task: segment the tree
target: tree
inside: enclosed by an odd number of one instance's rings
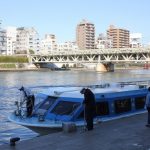
[[[31,49],[29,49],[29,53],[32,54],[36,53]]]

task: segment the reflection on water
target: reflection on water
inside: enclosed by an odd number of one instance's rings
[[[75,85],[94,84],[98,84],[102,82],[128,81],[139,80],[143,79],[150,80],[150,71],[148,70],[124,70],[122,71],[117,71],[109,73],[103,73],[92,71],[51,71],[31,72],[33,71],[26,72],[28,71],[22,72],[0,72],[0,144],[3,144],[8,143],[10,138],[13,137],[18,136],[23,140],[37,136],[37,134],[26,128],[12,123],[8,121],[7,117],[14,109],[15,108],[14,103],[16,100],[19,100],[20,96],[19,90],[17,89],[23,85],[29,87],[43,86],[44,84],[45,86],[52,85]]]

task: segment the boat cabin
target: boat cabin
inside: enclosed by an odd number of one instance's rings
[[[96,118],[105,119],[109,117],[114,117],[126,114],[143,111],[144,110],[146,95],[148,91],[147,90],[144,86],[128,85],[119,85],[115,86],[100,86],[88,87],[91,89],[95,96],[96,102]],[[84,119],[84,109],[83,104],[84,96],[80,93],[81,87],[73,87],[69,88],[63,87],[64,88],[59,88],[49,89],[45,92],[39,93],[35,96],[36,101],[40,101],[35,107],[33,114],[33,116],[37,117],[41,116],[45,119],[59,121],[79,121]]]

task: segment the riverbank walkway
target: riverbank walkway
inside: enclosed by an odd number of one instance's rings
[[[0,146],[0,150],[150,150],[150,128],[145,126],[147,119],[147,113],[137,115],[126,118],[123,118],[115,120],[104,122],[99,124],[95,126],[94,130],[92,131],[81,132],[81,130],[76,131],[78,132],[66,133],[62,132],[50,134],[45,136],[37,137],[29,140],[17,142],[16,146],[2,145]]]

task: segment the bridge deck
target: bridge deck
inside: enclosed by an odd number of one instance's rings
[[[136,62],[143,63],[150,62],[150,48],[118,48],[114,49],[95,49],[85,50],[67,51],[54,51],[42,53],[40,53],[36,55],[31,55],[29,56],[30,60],[30,62],[35,63],[49,63],[47,62],[56,63],[97,63],[110,63],[125,62],[138,63]]]

